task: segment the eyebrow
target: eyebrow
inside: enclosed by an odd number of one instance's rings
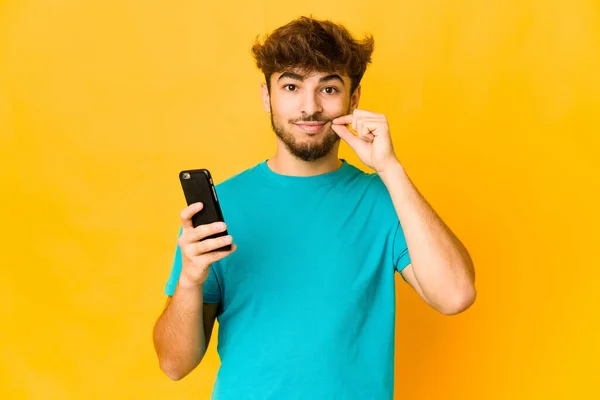
[[[304,76],[301,75],[297,73],[291,72],[285,72],[279,76],[278,81],[279,81],[286,78],[296,80],[301,82],[304,80]],[[319,79],[319,83],[322,83],[334,80],[338,80],[344,86],[344,82],[340,75],[336,74],[330,74]]]

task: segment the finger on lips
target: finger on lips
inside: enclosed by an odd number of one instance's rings
[[[351,123],[352,121],[353,116],[350,114],[348,115],[344,115],[336,118],[332,120],[332,123],[335,124],[345,125]]]

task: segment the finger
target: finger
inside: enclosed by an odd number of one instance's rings
[[[360,139],[368,143],[372,143],[375,137],[373,134],[368,132],[360,137]]]
[[[358,116],[355,119],[355,126],[354,130],[357,132],[357,136],[361,139],[363,139],[363,133],[364,127],[363,129],[364,123],[364,119]]]
[[[376,120],[362,120],[359,124],[360,126],[357,132],[359,137],[363,140],[370,142],[372,142],[378,131],[381,127],[380,125],[380,121]]]
[[[195,246],[195,254],[200,255],[214,251],[219,249],[232,243],[232,239],[231,235],[227,235],[221,237],[203,240],[198,242],[194,242]]]
[[[332,120],[332,124],[343,125],[344,125],[348,124],[352,122],[352,115],[350,114],[351,115],[346,115],[338,117]]]
[[[361,117],[367,119],[376,119],[385,118],[384,114],[380,114],[365,110],[361,109],[357,109],[352,113],[355,115],[360,118]]]
[[[357,126],[356,130],[358,137],[362,140],[369,142],[371,141],[373,135],[371,134],[372,128],[372,123],[370,120],[366,119],[363,117],[358,117],[357,120]]]
[[[227,251],[215,251],[208,253],[203,254],[199,257],[204,258],[207,263],[207,264],[211,264],[222,259],[226,257],[232,253],[237,249],[237,246],[234,244],[231,245],[231,250]]]
[[[183,229],[193,229],[192,217],[203,208],[203,203],[194,203],[183,209],[180,215],[181,220]]]
[[[190,231],[189,236],[186,236],[186,242],[195,242],[206,238],[207,237],[220,232],[224,232],[227,228],[226,224],[223,222],[217,222],[209,224],[201,225]]]
[[[385,122],[386,118],[384,114],[379,114],[364,110],[356,109],[353,113],[353,128],[355,131],[359,131],[361,125],[366,121],[370,121]]]
[[[372,142],[374,138],[374,136],[369,129],[369,127],[363,125],[357,136],[362,140],[366,142]]]
[[[189,259],[193,259],[220,248],[232,243],[231,242],[231,238],[225,237],[221,237],[201,240],[202,241],[189,242],[185,243],[182,248],[182,253],[185,257]]]
[[[342,139],[354,150],[356,150],[356,146],[360,140],[357,136],[356,136],[347,128],[343,125],[332,125],[332,130]]]

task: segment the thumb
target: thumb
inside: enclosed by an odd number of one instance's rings
[[[350,147],[354,150],[356,150],[356,146],[361,140],[356,136],[344,125],[340,125],[332,124],[332,130],[342,139],[347,142]]]

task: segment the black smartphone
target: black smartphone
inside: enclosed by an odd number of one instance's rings
[[[194,227],[209,224],[216,222],[224,222],[224,220],[210,172],[206,169],[198,169],[196,170],[185,170],[180,172],[179,177],[185,197],[188,206],[194,203],[200,202],[203,203],[203,208],[192,217],[192,223]],[[214,234],[204,239],[209,239],[228,235],[227,229],[225,231]],[[231,250],[231,245],[227,245],[214,251],[227,251]]]

